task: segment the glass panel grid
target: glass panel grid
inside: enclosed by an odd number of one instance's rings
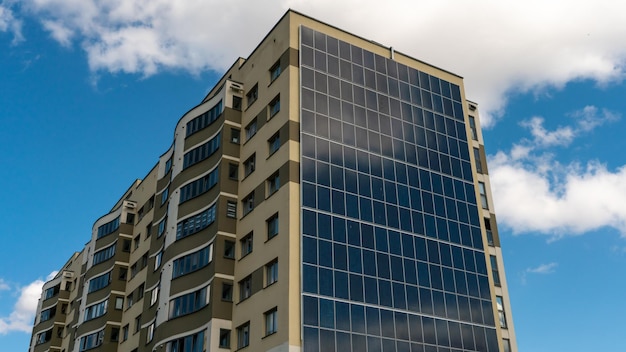
[[[484,253],[459,86],[302,26],[301,33],[301,137],[303,260],[304,350],[332,350],[345,347],[354,350],[405,350],[409,347],[422,351],[419,346],[443,346],[460,351],[497,351],[494,326]]]

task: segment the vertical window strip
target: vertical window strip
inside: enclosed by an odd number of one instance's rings
[[[116,242],[111,245],[101,250],[94,253],[93,265],[95,265],[105,261],[113,257],[115,254],[117,242]]]
[[[216,105],[206,112],[188,122],[186,126],[186,137],[187,137],[207,127],[217,120],[222,113],[223,107],[222,99]]]
[[[206,192],[210,189],[217,184],[219,175],[219,168],[217,167],[208,174],[180,188],[180,195],[179,204],[196,197]]]
[[[186,219],[178,223],[177,227],[176,240],[178,240],[196,233],[204,229],[210,225],[215,221],[216,215],[216,203],[204,211],[196,215]]]
[[[204,267],[209,264],[212,260],[213,252],[213,244],[210,245],[200,250],[177,259],[173,262],[173,266],[172,279],[185,275],[198,270]]]
[[[221,138],[221,131],[213,138],[207,142],[202,145],[191,150],[184,155],[183,166],[183,170],[202,161],[206,159],[215,153],[219,149]]]
[[[120,220],[119,215],[118,217],[111,221],[98,227],[97,234],[97,239],[98,239],[107,235],[113,232],[119,228]]]

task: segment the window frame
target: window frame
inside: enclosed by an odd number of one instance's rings
[[[273,174],[266,180],[267,184],[267,191],[268,197],[272,195],[277,192],[280,188],[280,177],[279,172],[276,172]]]
[[[252,104],[258,100],[258,83],[257,83],[245,94],[247,102],[247,108],[249,108]]]
[[[252,287],[251,283],[252,279],[251,275],[246,276],[246,277],[239,281],[239,301],[241,302],[251,297],[252,293]]]
[[[268,139],[268,150],[269,156],[273,155],[275,153],[279,150],[281,146],[280,135],[280,131],[278,131]]]
[[[267,238],[268,241],[273,238],[277,236],[279,233],[279,217],[278,213],[275,213],[266,220]]]
[[[252,231],[240,239],[240,258],[243,258],[253,252],[254,246],[254,234]]]
[[[249,346],[250,344],[250,321],[246,321],[248,322],[244,323],[237,327],[237,349],[242,349]]]
[[[265,336],[268,336],[274,334],[278,332],[277,326],[278,322],[277,315],[277,307],[274,307],[264,313],[265,329]]]
[[[276,80],[282,73],[282,68],[280,62],[280,58],[278,61],[271,66],[269,70],[270,76],[270,84]]]
[[[270,286],[278,281],[279,270],[278,263],[278,257],[267,264],[265,266],[265,281],[266,287]]]
[[[271,100],[268,105],[269,115],[269,119],[273,118],[274,116],[280,112],[281,108],[280,94],[279,94]]]

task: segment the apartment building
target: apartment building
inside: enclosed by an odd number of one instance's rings
[[[466,99],[462,77],[291,10],[285,14],[247,59],[238,58],[204,99],[178,120],[170,147],[142,180],[135,180],[110,211],[94,223],[90,240],[82,251],[74,254],[55,278],[44,285],[29,351],[164,351],[417,351],[422,352],[517,351],[497,224],[492,201],[477,104]]]

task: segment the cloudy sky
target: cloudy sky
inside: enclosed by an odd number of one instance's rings
[[[510,2],[479,0],[386,1],[352,0],[215,1],[211,0],[0,0],[0,158],[4,200],[0,210],[0,237],[6,240],[0,251],[0,352],[27,350],[36,301],[43,281],[87,241],[93,221],[105,213],[135,178],[142,178],[171,143],[173,126],[181,115],[200,101],[224,70],[240,56],[246,57],[289,7],[465,77],[466,96],[480,105],[495,206],[498,217],[519,346],[521,352],[613,350],[623,342],[626,278],[613,274],[626,266],[626,175],[625,138],[626,6],[615,0]]]

